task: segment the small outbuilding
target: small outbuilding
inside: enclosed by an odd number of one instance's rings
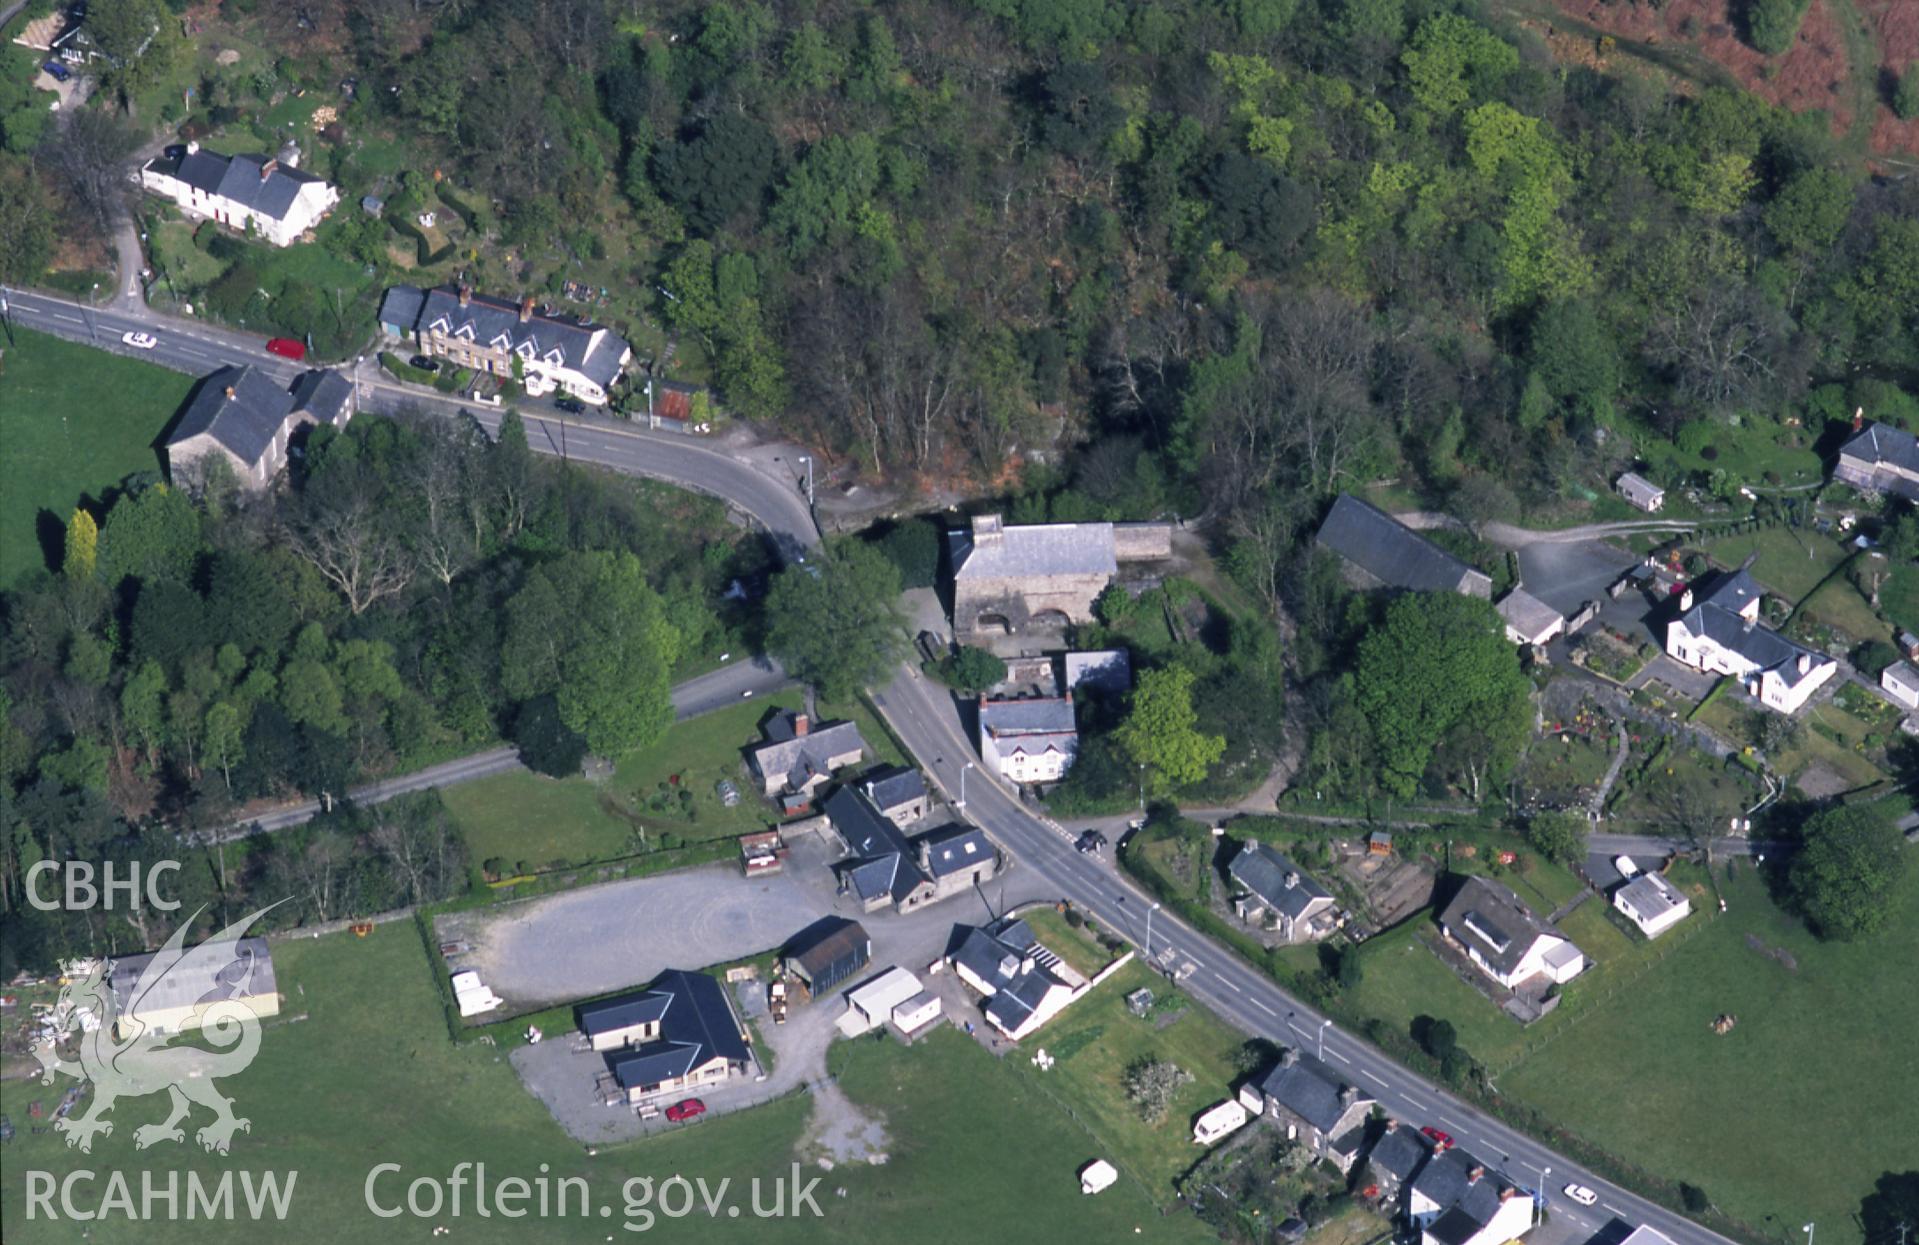
[[[1880,686],[1891,699],[1908,710],[1919,709],[1919,670],[1910,661],[1900,661],[1886,667],[1880,675]]]
[[[1629,919],[1649,939],[1656,938],[1691,913],[1690,901],[1661,874],[1647,872],[1632,878],[1613,893],[1613,906]]]
[[[1556,610],[1522,588],[1514,587],[1495,607],[1504,623],[1506,637],[1513,643],[1523,645],[1544,645],[1565,631],[1567,619]]]
[[[1082,1193],[1086,1195],[1093,1195],[1099,1193],[1112,1186],[1118,1179],[1118,1171],[1108,1160],[1096,1159],[1082,1168],[1079,1174]]]
[[[815,998],[829,992],[865,967],[871,958],[871,938],[860,923],[840,917],[823,917],[800,932],[789,944],[782,958],[782,970]]]
[[[841,1030],[850,1036],[869,1031],[887,1022],[893,1015],[896,1008],[919,995],[922,990],[920,979],[908,970],[895,965],[848,994],[848,1011],[840,1023]]]
[[[1666,491],[1634,472],[1626,472],[1616,482],[1616,490],[1629,503],[1647,513],[1654,513],[1662,510]]]
[[[942,1003],[938,996],[924,991],[897,1005],[893,1010],[891,1022],[902,1034],[910,1036],[919,1033],[938,1020],[942,1013]]]

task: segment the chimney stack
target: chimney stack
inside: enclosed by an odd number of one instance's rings
[[[458,303],[460,307],[465,308],[470,305],[472,294],[472,290],[471,286],[463,283],[458,288]]]
[[[1863,415],[1863,407],[1856,407],[1852,422],[1852,429],[1856,432],[1862,430],[1864,422]]]
[[[995,514],[974,516],[970,522],[974,546],[981,548],[1000,546],[1003,542],[1003,523],[1002,516]]]
[[[522,324],[531,320],[534,306],[534,298],[529,295],[522,300],[519,311],[519,319]]]
[[[1798,656],[1797,662],[1798,672],[1802,676],[1809,673],[1811,661],[1811,654],[1802,651]]]
[[[1680,600],[1680,608],[1682,612],[1688,611],[1692,608],[1694,601],[1694,595],[1691,588],[1687,587],[1682,593]]]
[[[1348,1085],[1342,1087],[1339,1097],[1342,1107],[1350,1107],[1357,1102],[1359,1092],[1356,1087]]]
[[[229,400],[233,400],[236,396],[236,390],[234,386],[228,385],[224,389],[225,397]]]
[[[1285,875],[1284,882],[1284,887],[1289,890],[1297,887],[1300,881],[1300,875],[1295,871],[1290,871]]]
[[[1514,1197],[1517,1190],[1509,1186],[1501,1189],[1499,1196],[1499,1200],[1502,1204],[1508,1201]]]
[[[268,179],[278,167],[278,162],[277,158],[268,158],[261,166],[260,178],[263,182]]]
[[[1467,1182],[1469,1186],[1475,1185],[1485,1174],[1485,1167],[1478,1165],[1474,1165],[1469,1171],[1467,1177]]]
[[[1396,1118],[1388,1117],[1385,1122],[1384,1131],[1387,1135],[1395,1132],[1399,1126],[1399,1122]]]
[[[792,723],[793,732],[796,737],[806,737],[810,730],[810,720],[808,715],[804,713],[794,713]]]

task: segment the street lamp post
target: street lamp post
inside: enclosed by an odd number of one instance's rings
[[[1813,1245],[1815,1223],[1810,1222],[1803,1227],[1808,1239],[1807,1245]]]
[[[1144,817],[1144,800],[1143,791],[1145,762],[1139,762],[1139,781],[1138,785],[1139,801],[1139,811],[1142,818]]]
[[[959,787],[960,792],[956,807],[963,810],[966,806],[965,785],[967,771],[974,769],[974,763],[969,761],[965,763],[961,769]]]
[[[93,313],[97,302],[97,294],[99,287],[99,282],[94,282],[89,296],[87,318],[90,336],[93,344],[98,345],[97,322]]]
[[[810,507],[815,504],[813,469],[813,461],[810,455],[802,455],[799,459],[806,467],[806,495]]]
[[[1145,956],[1150,962],[1151,956],[1151,930],[1153,913],[1160,909],[1162,903],[1155,901],[1149,906],[1146,927]]]
[[[1328,1026],[1332,1023],[1332,1018],[1323,1018],[1320,1023],[1317,1036],[1317,1056],[1323,1063],[1324,1057],[1324,1034]]]

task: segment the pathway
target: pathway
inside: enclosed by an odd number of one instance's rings
[[[1623,716],[1619,722],[1616,753],[1609,768],[1589,805],[1589,817],[1596,824],[1602,815],[1607,797],[1623,768],[1629,754],[1629,736]]]

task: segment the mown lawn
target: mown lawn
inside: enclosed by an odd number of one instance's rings
[[[1729,910],[1638,979],[1629,990],[1499,1078],[1502,1090],[1545,1110],[1589,1139],[1649,1168],[1701,1186],[1725,1211],[1750,1224],[1816,1222],[1838,1242],[1859,1241],[1853,1215],[1880,1172],[1919,1167],[1919,1047],[1908,1038],[1919,1029],[1919,998],[1911,967],[1919,963],[1919,869],[1909,870],[1892,928],[1853,944],[1822,944],[1772,901],[1753,871],[1742,863],[1731,880],[1721,879]],[[1716,1037],[1708,1023],[1723,1012],[1738,1018],[1732,1033]],[[1748,938],[1792,956],[1794,969],[1748,945]]]
[[[1350,992],[1351,1001],[1366,1014],[1381,1019],[1402,1034],[1410,1033],[1412,1021],[1421,1016],[1447,1019],[1454,1025],[1459,1045],[1483,1061],[1498,1062],[1515,1049],[1522,1033],[1517,1023],[1499,1011],[1487,997],[1458,978],[1417,936],[1420,931],[1433,929],[1429,919],[1423,916],[1365,943],[1362,982]]]
[[[158,438],[183,404],[194,382],[192,377],[15,326],[12,347],[0,338],[0,539],[0,588],[12,586],[25,574],[58,559],[62,546],[57,534],[83,498],[96,499],[131,473],[161,471]]]
[[[1237,1074],[1233,1057],[1247,1039],[1172,987],[1164,977],[1134,963],[1121,970],[1006,1057],[1006,1062],[1037,1090],[1065,1106],[1099,1140],[1098,1152],[1153,1192],[1163,1204],[1171,1201],[1172,1181],[1201,1155],[1190,1133],[1194,1116],[1231,1095]],[[1126,1095],[1122,1081],[1127,1068],[1142,1058],[1169,1060],[1196,1078],[1178,1092],[1166,1117],[1156,1125],[1144,1122]],[[1136,1017],[1125,1007],[1124,996],[1143,986],[1153,990],[1156,1006],[1145,1018]],[[1058,1059],[1053,1069],[1043,1072],[1031,1066],[1027,1052],[1042,1047]]]
[[[618,858],[641,850],[635,832],[644,825],[649,848],[660,847],[664,835],[689,843],[761,831],[779,819],[777,808],[762,798],[748,777],[741,749],[763,738],[758,724],[776,709],[797,709],[802,704],[798,691],[778,696],[755,699],[676,723],[659,743],[623,758],[604,785],[582,778],[554,779],[527,771],[512,772],[444,789],[443,799],[463,828],[474,861],[497,857],[515,867],[522,861],[533,871],[561,862],[573,865]],[[898,761],[899,752],[864,705],[820,705],[823,719],[849,718],[858,723],[868,747],[869,763]],[[731,779],[741,796],[736,806],[725,807],[715,789],[721,779]],[[678,793],[692,793],[690,817]]]
[[[1095,974],[1113,958],[1089,936],[1083,926],[1075,930],[1057,911],[1049,907],[1038,907],[1021,913],[1040,942],[1055,953],[1070,967],[1089,978]]]
[[[1792,602],[1798,602],[1844,560],[1849,551],[1826,535],[1783,526],[1729,536],[1706,545],[1705,550],[1719,563],[1736,568],[1754,551],[1759,555],[1751,573],[1763,585]]]
[[[891,1041],[839,1047],[834,1062],[845,1093],[886,1122],[888,1163],[803,1168],[824,1215],[772,1222],[753,1218],[749,1182],[789,1181],[811,1107],[803,1095],[589,1157],[523,1089],[503,1054],[484,1044],[451,1044],[423,949],[411,924],[397,922],[360,941],[346,935],[274,945],[285,1015],[266,1026],[254,1065],[219,1083],[251,1125],[223,1159],[189,1142],[135,1151],[133,1129],[165,1116],[164,1098],[123,1099],[112,1112],[120,1125],[83,1156],[55,1133],[29,1133],[27,1101],[51,1102],[60,1090],[10,1081],[0,1088],[0,1105],[20,1130],[8,1149],[0,1232],[17,1244],[77,1240],[82,1233],[72,1221],[26,1220],[25,1171],[96,1170],[103,1180],[75,1182],[76,1200],[91,1206],[103,1195],[106,1171],[124,1172],[138,1198],[141,1173],[197,1172],[210,1181],[229,1170],[297,1172],[286,1223],[103,1219],[87,1224],[87,1239],[104,1245],[289,1241],[427,1240],[441,1226],[462,1242],[597,1242],[626,1237],[628,1179],[727,1179],[740,1215],[657,1220],[643,1240],[819,1243],[857,1239],[953,1242],[1063,1238],[1201,1241],[1206,1237],[1192,1216],[1158,1217],[1145,1190],[1127,1180],[1093,1200],[1080,1195],[1074,1172],[1101,1151],[1097,1143],[1032,1085],[966,1039],[948,1031],[910,1049]],[[383,1206],[403,1201],[407,1182],[425,1175],[441,1180],[460,1162],[486,1163],[489,1181],[585,1178],[595,1212],[586,1218],[511,1219],[467,1214],[384,1220],[367,1210],[363,1186],[376,1163],[398,1163],[374,1187]],[[1007,1128],[1016,1121],[1019,1144],[1007,1144]],[[210,1117],[198,1107],[189,1127]]]

